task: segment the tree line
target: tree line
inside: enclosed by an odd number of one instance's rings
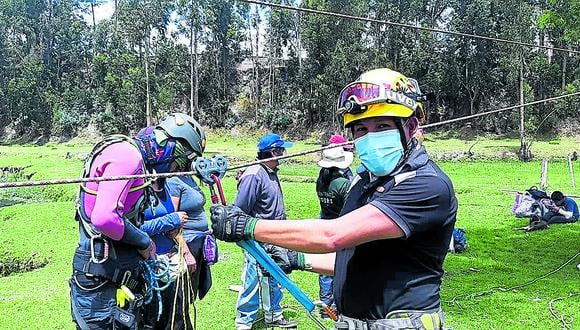
[[[5,136],[22,137],[53,136],[74,136],[89,128],[105,133],[128,132],[156,121],[162,115],[176,111],[189,112],[206,126],[231,127],[242,124],[280,130],[304,131],[318,127],[333,131],[341,126],[335,112],[337,93],[364,70],[380,67],[392,68],[417,79],[423,91],[432,93],[433,99],[426,110],[429,123],[580,90],[580,56],[573,53],[510,45],[493,41],[467,38],[285,10],[275,10],[232,0],[113,0],[113,15],[97,22],[95,14],[106,4],[98,1],[48,0],[0,0],[0,120]],[[282,0],[273,2],[409,24],[578,50],[580,38],[580,0],[406,0]],[[564,117],[567,123],[579,119],[578,98],[527,108],[523,117],[516,111],[482,117],[467,126],[477,132],[537,134],[554,132]],[[454,127],[466,127],[464,122]]]

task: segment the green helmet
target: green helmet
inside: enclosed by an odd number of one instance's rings
[[[166,117],[158,124],[156,128],[161,129],[170,137],[176,139],[180,139],[187,144],[183,146],[185,147],[194,153],[201,157],[206,145],[206,140],[204,131],[201,125],[194,119],[190,116],[182,113],[175,113]]]

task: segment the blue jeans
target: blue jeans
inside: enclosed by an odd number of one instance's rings
[[[274,322],[282,318],[282,308],[280,304],[282,297],[281,287],[277,281],[270,277],[264,277],[254,258],[244,251],[244,262],[241,275],[242,285],[242,291],[240,291],[237,302],[236,328],[241,329],[250,329],[252,324],[256,321],[261,301],[264,311],[265,321],[268,323]]]
[[[555,223],[561,224],[568,223],[572,223],[577,221],[578,220],[573,217],[572,217],[568,219],[558,213],[551,211],[549,211],[542,216],[543,220],[547,222],[549,224],[557,224]]]
[[[323,275],[319,275],[319,296],[320,300],[328,306],[330,306],[334,303],[333,290],[333,276]]]

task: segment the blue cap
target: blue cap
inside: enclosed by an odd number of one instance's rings
[[[263,136],[260,140],[258,144],[258,149],[260,152],[263,151],[273,148],[279,147],[284,148],[289,148],[293,146],[293,142],[284,141],[278,134],[272,133],[267,133],[267,134]]]

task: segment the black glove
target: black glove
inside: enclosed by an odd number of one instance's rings
[[[249,239],[254,239],[253,233],[257,219],[246,214],[238,207],[234,205],[213,205],[210,209],[213,234],[218,239],[229,242],[236,242]]]
[[[300,270],[302,271],[306,269],[306,261],[304,253],[299,252],[292,250],[288,250],[287,254],[291,269],[294,270]]]
[[[289,274],[292,272],[291,264],[288,258],[288,250],[284,248],[270,244],[265,243],[261,245],[265,251],[282,270],[284,273]],[[265,269],[259,264],[261,270],[263,275],[269,277],[270,275],[266,269]]]
[[[266,252],[286,274],[290,274],[294,270],[305,270],[306,264],[305,257],[303,253],[298,252],[281,247],[266,243],[262,245],[262,246]],[[264,276],[268,276],[270,275],[260,264],[260,268]]]

